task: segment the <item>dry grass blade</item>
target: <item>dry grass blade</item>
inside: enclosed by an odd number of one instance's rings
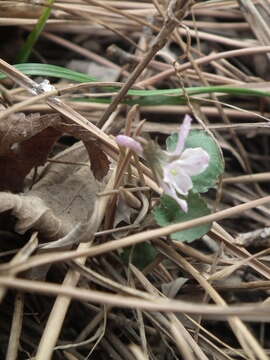
[[[194,60],[194,65],[204,65],[212,62],[219,59],[249,55],[256,54],[265,54],[270,52],[270,46],[259,46],[255,47],[252,47],[245,49],[234,50],[216,53],[217,54],[211,54],[207,56]],[[152,85],[171,75],[175,73],[175,69],[166,70],[159,74],[149,78],[136,84],[138,86],[142,87]],[[183,72],[193,67],[193,62],[188,62],[179,66],[177,69],[178,72]]]
[[[45,329],[38,348],[37,352],[36,359],[42,360],[49,359],[51,356],[59,336],[69,305],[71,301],[71,298],[64,296],[59,296],[56,301],[52,310]],[[108,203],[109,199],[108,197],[101,197],[96,200],[95,208],[92,216],[89,221],[89,229],[90,231],[88,243],[82,244],[78,246],[78,251],[82,250],[87,249],[92,246],[92,241],[94,234],[97,230],[102,222],[105,210]],[[63,286],[75,286],[79,280],[80,274],[72,269],[70,269],[67,273],[63,282]],[[114,176],[112,176],[105,190],[110,190],[114,183]],[[84,264],[87,258],[82,258],[77,262]]]
[[[20,249],[12,259],[10,262],[10,264],[15,264],[19,262],[20,263],[26,262],[26,261],[30,256],[37,248],[38,247],[38,243],[37,232],[34,232],[31,237],[29,241],[27,242],[25,246]],[[1,288],[0,291],[0,303],[5,295],[6,291],[4,288]],[[11,273],[10,276],[13,276]]]
[[[264,255],[268,254],[269,250],[267,249],[268,250],[263,250],[260,252],[249,257],[245,259],[244,259],[236,264],[229,266],[222,270],[218,271],[211,275],[210,276],[208,279],[208,281],[213,281],[222,279],[228,277],[233,274],[236,270],[240,268],[240,267],[249,263],[249,261],[262,255]]]
[[[251,256],[249,252],[245,249],[240,248],[235,245],[234,244],[234,238],[225,231],[221,226],[216,223],[215,223],[213,227],[213,230],[211,230],[210,235],[214,238],[225,243],[227,248],[230,253],[237,256],[237,257],[244,258]],[[263,276],[268,279],[270,279],[270,272],[269,267],[264,264],[258,260],[253,258],[251,258],[249,262],[249,266],[250,266],[259,273]]]
[[[140,348],[140,347],[134,344],[130,346],[130,349],[131,351],[134,355],[137,360],[147,360],[148,358]]]
[[[207,357],[197,344],[178,318],[173,313],[169,313],[168,318],[169,322],[162,320],[168,326],[166,326],[171,333],[179,349],[180,353],[188,359],[194,359],[193,352],[200,360],[207,360]],[[132,272],[134,273],[137,278],[148,291],[153,294],[158,294],[157,290],[138,269],[131,265]]]
[[[248,321],[258,321],[262,320],[266,322],[270,322],[269,312],[270,304],[258,303],[251,305],[231,306],[198,304],[184,301],[167,299],[163,297],[158,297],[153,301],[145,300],[133,297],[112,294],[70,286],[58,285],[53,283],[30,280],[18,279],[13,279],[8,276],[0,276],[0,285],[7,288],[12,288],[24,291],[50,295],[55,296],[59,296],[70,299],[70,298],[79,300],[83,302],[90,302],[105,305],[113,306],[121,308],[122,307],[130,309],[139,309],[147,311],[173,312],[177,312],[189,314],[197,314],[208,315],[208,319],[228,320],[228,317],[235,316]]]
[[[262,45],[266,45],[269,44],[270,36],[270,31],[268,26],[264,19],[260,14],[255,5],[252,1],[248,0],[242,1],[244,0],[238,0],[238,1],[242,10],[243,15],[247,18],[248,23],[249,23],[251,28],[255,33],[256,36]]]
[[[106,253],[121,248],[129,246],[158,237],[169,235],[172,233],[191,228],[203,224],[233,216],[247,210],[269,202],[270,200],[270,196],[268,196],[257,200],[251,201],[248,203],[239,205],[229,209],[220,211],[216,213],[189,221],[165,227],[160,229],[150,230],[126,237],[119,240],[111,241],[101,245],[95,246],[88,250],[70,251],[48,256],[46,255],[38,255],[29,260],[27,264],[9,265],[10,266],[0,265],[0,271],[10,271],[15,273],[24,271],[35,266],[40,266],[49,263],[54,263],[62,261],[65,261],[83,256],[91,256],[91,257]]]
[[[266,360],[267,357],[264,351],[252,334],[241,320],[237,317],[232,317],[227,319],[232,329],[239,342],[248,355],[250,353],[251,358],[256,357],[262,360]],[[167,256],[170,257],[180,265],[184,269],[190,273],[207,292],[208,295],[218,304],[222,305],[226,307],[227,305],[223,298],[219,295],[207,280],[190,264],[183,257],[179,255],[167,246],[160,242],[160,246],[165,250]]]
[[[22,327],[23,320],[24,300],[24,295],[20,293],[17,293],[14,304],[14,310],[12,323],[8,347],[6,358],[6,360],[16,360],[18,357],[19,348],[20,344],[20,338]]]
[[[186,360],[193,360],[195,359],[193,353],[191,349],[186,341],[185,336],[185,332],[183,332],[184,328],[179,328],[179,324],[177,324],[172,318],[171,323],[171,331],[179,350],[179,351]]]

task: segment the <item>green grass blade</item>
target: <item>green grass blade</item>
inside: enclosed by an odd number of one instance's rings
[[[51,6],[54,2],[56,0],[48,0],[48,7],[45,8],[42,13],[36,25],[29,35],[28,36],[26,41],[18,55],[17,60],[18,63],[23,63],[27,61],[31,54],[32,50],[40,35],[50,15],[52,9]]]
[[[98,81],[97,79],[86,74],[67,69],[66,68],[54,65],[35,63],[28,63],[24,64],[19,64],[14,66],[26,75],[33,76],[53,77],[57,78],[69,80],[80,83],[85,82],[91,82]],[[6,77],[6,75],[0,73],[0,80]]]
[[[24,64],[19,64],[14,66],[26,75],[35,76],[52,77],[64,79],[82,83],[83,82],[89,82],[98,81],[97,79],[86,74],[70,70],[63,67],[53,65],[36,63],[28,63]],[[134,104],[134,103],[146,106],[149,105],[176,105],[185,103],[185,99],[183,91],[180,87],[175,89],[145,90],[129,90],[128,95],[141,97],[138,99],[129,99],[125,101],[125,103]],[[237,87],[232,87],[225,85],[227,86],[218,86],[196,87],[186,88],[185,91],[190,96],[195,95],[217,93],[239,96],[247,96],[270,97],[270,92],[268,91]],[[90,102],[104,102],[109,103],[111,99],[91,99]],[[0,80],[6,78],[5,74],[0,73]],[[117,91],[117,88],[112,89]]]

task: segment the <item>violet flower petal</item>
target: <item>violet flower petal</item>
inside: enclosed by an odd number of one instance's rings
[[[179,165],[183,171],[190,176],[198,175],[199,174],[205,171],[209,164],[210,159],[209,155],[206,151],[201,148],[187,148],[189,149],[185,149],[181,155],[180,159],[179,160],[178,159]]]
[[[117,135],[115,139],[118,145],[125,147],[133,151],[139,155],[142,155],[143,153],[143,149],[141,144],[137,141],[131,137],[124,135]]]
[[[176,147],[176,148],[173,152],[169,153],[174,156],[177,156],[181,154],[184,148],[185,142],[188,135],[190,131],[192,119],[189,115],[185,115],[185,117],[178,133],[178,139]]]
[[[170,163],[169,163],[163,167],[163,181],[172,187],[174,187],[177,192],[182,195],[187,195],[189,190],[192,188],[192,181],[189,175],[184,171],[183,172],[181,160],[176,160]]]
[[[186,200],[179,198],[174,188],[165,183],[162,183],[161,185],[163,189],[165,194],[168,195],[174,199],[179,205],[184,212],[187,213],[188,209],[188,205]]]

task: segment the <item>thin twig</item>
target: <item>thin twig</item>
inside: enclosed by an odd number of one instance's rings
[[[135,82],[139,76],[159,50],[162,49],[168,40],[169,37],[178,23],[178,21],[181,21],[185,14],[190,2],[189,0],[172,0],[168,8],[168,12],[167,17],[162,28],[157,36],[154,40],[151,47],[140,63],[136,67],[132,73],[127,80],[126,84],[123,86],[107,109],[105,111],[103,115],[98,124],[98,127],[102,127],[110,115],[116,108],[125,96],[130,88]],[[172,18],[168,15],[172,12],[175,12],[175,17]],[[177,22],[176,17],[179,17]]]

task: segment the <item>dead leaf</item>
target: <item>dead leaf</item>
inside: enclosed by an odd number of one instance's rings
[[[41,115],[38,113],[33,113],[26,115],[21,112],[12,114],[6,119],[0,122],[0,155],[3,155],[10,150],[11,146],[15,143],[20,143],[27,140],[36,135],[48,127],[56,124],[60,120],[60,116],[51,114],[49,115]]]
[[[62,230],[54,239],[58,239],[66,235],[79,223],[83,223],[87,222],[92,213],[95,201],[96,193],[102,189],[103,185],[98,185],[93,176],[88,166],[76,165],[70,165],[69,162],[73,164],[77,162],[81,163],[88,161],[88,155],[86,150],[82,143],[76,143],[71,147],[57,155],[52,159],[68,163],[47,163],[42,172],[40,179],[25,196],[36,196],[44,201],[44,203],[61,222]],[[53,240],[47,238],[46,241]]]
[[[35,184],[31,190],[23,194],[14,194],[7,192],[0,192],[0,213],[4,213],[9,210],[16,219],[15,232],[22,234],[29,230],[33,230],[38,231],[39,239],[48,242],[64,237],[73,230],[80,223],[86,223],[93,210],[95,201],[96,192],[100,190],[87,166],[52,163],[48,163],[43,170],[41,179]],[[57,155],[54,159],[68,162],[85,161],[87,160],[88,155],[84,147],[79,148],[76,143],[73,147]]]
[[[101,149],[98,144],[98,142],[93,140],[88,140],[90,141],[85,141],[84,144],[87,150],[89,157],[91,165],[91,169],[96,179],[100,181],[106,176],[109,170],[110,161],[109,160],[105,153]]]
[[[118,199],[115,217],[114,220],[113,227],[116,228],[121,222],[125,222],[125,223],[130,225],[131,223],[131,217],[132,215],[137,213],[137,211],[130,206],[128,206],[125,200],[121,194],[120,192],[120,195]]]
[[[30,229],[39,231],[40,235],[44,235],[48,238],[55,238],[61,236],[67,232],[67,229],[63,225],[60,219],[59,220],[39,197],[35,196],[28,195],[28,196],[9,193],[7,192],[0,192],[0,213],[3,213],[7,211],[11,211],[11,214],[17,219],[15,227],[15,231],[18,233],[23,234]]]
[[[54,144],[61,135],[61,133],[53,128],[48,127],[29,139],[20,143],[16,143],[12,145],[11,149],[7,151],[4,155],[0,156],[0,166],[1,170],[0,175],[0,191],[8,190],[14,192],[19,192],[23,190],[25,177],[30,172],[32,168],[42,165],[46,162],[48,156]]]

